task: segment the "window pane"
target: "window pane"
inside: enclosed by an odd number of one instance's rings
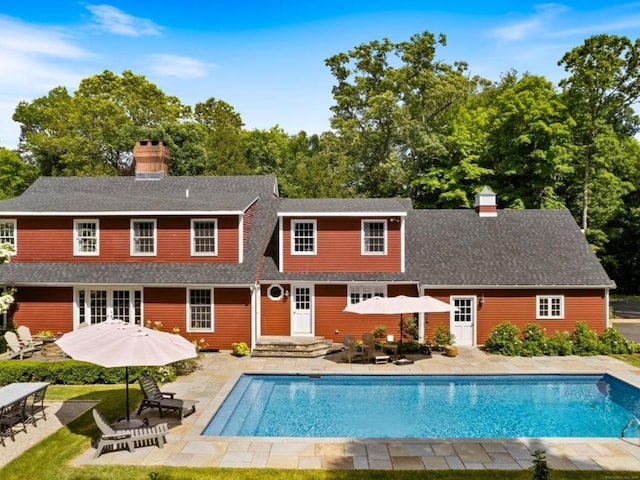
[[[194,247],[194,253],[216,253],[216,241],[215,237],[216,231],[216,221],[196,221],[193,223]]]
[[[211,329],[212,323],[211,290],[207,289],[194,289],[190,291],[190,329],[193,330]]]
[[[295,222],[293,234],[294,236],[294,252],[315,252],[315,226],[313,222]]]
[[[384,222],[364,222],[364,251],[367,253],[384,253],[385,249],[385,226]]]
[[[367,299],[374,297],[385,297],[386,286],[382,285],[367,285],[364,284],[360,285],[350,285],[348,289],[348,300],[350,304],[355,304]]]
[[[133,240],[134,244],[134,253],[155,253],[155,226],[154,222],[133,222],[134,238]]]
[[[77,251],[79,253],[93,253],[97,252],[97,222],[78,222],[76,225]]]
[[[0,244],[8,243],[15,246],[15,222],[0,222]]]

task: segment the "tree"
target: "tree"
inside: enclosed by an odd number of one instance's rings
[[[71,96],[64,87],[53,88],[48,95],[29,102],[20,102],[12,118],[21,125],[20,151],[38,167],[42,175],[110,175],[131,173],[131,150],[141,129],[176,123],[190,116],[190,109],[182,105],[176,97],[168,96],[143,76],[126,71],[120,76],[107,70],[100,74],[82,80],[76,92]]]
[[[581,227],[586,231],[589,225],[589,206],[591,199],[590,191],[593,181],[594,157],[600,153],[603,157],[607,152],[597,152],[597,137],[604,133],[614,133],[620,136],[626,136],[637,133],[637,117],[629,111],[631,106],[638,101],[640,94],[640,40],[631,41],[626,37],[602,34],[589,38],[580,46],[565,54],[558,63],[570,74],[559,83],[563,91],[565,100],[576,123],[574,134],[574,141],[580,150],[582,176],[581,183]]]
[[[477,79],[468,79],[465,74],[466,64],[460,62],[450,65],[435,59],[437,45],[446,46],[446,36],[440,35],[437,39],[430,31],[412,36],[409,41],[394,43],[387,39],[360,45],[346,53],[336,54],[325,61],[338,83],[332,89],[335,102],[331,124],[342,144],[344,154],[352,160],[352,188],[360,195],[379,197],[408,195],[410,186],[414,180],[428,174],[447,153],[443,140],[442,130],[446,125],[452,108],[474,90]]]
[[[23,162],[18,153],[0,146],[0,199],[5,199],[12,198],[21,194],[33,183],[37,176],[37,168],[27,163]]]

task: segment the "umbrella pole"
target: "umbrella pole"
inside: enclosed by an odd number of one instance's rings
[[[403,314],[400,314],[400,325],[399,323],[400,331],[400,336],[398,348],[398,358],[402,358],[401,351],[402,347],[403,335]]]
[[[129,377],[128,366],[125,366],[125,378],[126,398],[126,416],[127,424],[130,420],[129,407]]]

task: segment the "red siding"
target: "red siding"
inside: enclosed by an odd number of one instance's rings
[[[289,297],[284,297],[280,300],[275,301],[268,298],[267,293],[269,285],[261,285],[261,316],[262,320],[261,327],[261,334],[266,336],[275,335],[285,336],[290,335],[291,324],[290,317],[290,301]],[[280,284],[284,289],[290,291],[290,285],[286,284]]]
[[[283,264],[285,272],[337,272],[376,271],[397,272],[401,271],[401,246],[400,223],[387,221],[387,255],[361,255],[361,218],[346,217],[342,218],[317,218],[317,255],[291,255],[291,219],[284,219],[283,226]]]
[[[218,217],[218,256],[191,256],[190,247],[190,217],[148,217],[157,219],[157,256],[130,256],[130,218],[120,217],[101,217],[99,226],[100,256],[73,256],[73,225],[75,218],[26,217],[18,219],[17,228],[18,253],[11,261],[38,262],[44,261],[65,262],[203,262],[219,263],[238,262],[239,256],[238,244],[239,240],[238,225],[239,220],[237,216],[226,216]],[[48,248],[42,248],[45,241]]]
[[[485,303],[477,306],[477,344],[484,344],[491,330],[497,325],[505,321],[509,321],[517,326],[522,330],[527,323],[537,323],[546,329],[547,335],[553,334],[555,330],[572,332],[575,328],[576,322],[583,321],[587,322],[592,330],[601,333],[606,326],[605,307],[605,295],[603,290],[517,290],[493,290],[471,291],[466,290],[448,291],[431,291],[425,292],[438,299],[449,303],[451,295],[484,295]],[[536,319],[536,295],[564,295],[564,318],[558,320]],[[449,328],[450,324],[450,317],[448,313],[433,313],[428,315],[427,336],[431,337],[436,327],[442,325]]]
[[[18,287],[16,294],[16,302],[9,313],[16,327],[22,325],[28,326],[33,335],[42,330],[50,330],[55,334],[59,332],[64,333],[73,330],[73,289],[68,287],[51,288],[43,287]]]

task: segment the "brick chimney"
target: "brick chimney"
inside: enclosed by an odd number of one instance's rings
[[[153,140],[144,140],[136,142],[133,149],[133,153],[136,179],[160,179],[169,174],[170,153],[163,141]]]
[[[497,209],[496,194],[489,189],[485,186],[480,192],[476,194],[475,199],[475,209],[479,217],[497,217]]]

